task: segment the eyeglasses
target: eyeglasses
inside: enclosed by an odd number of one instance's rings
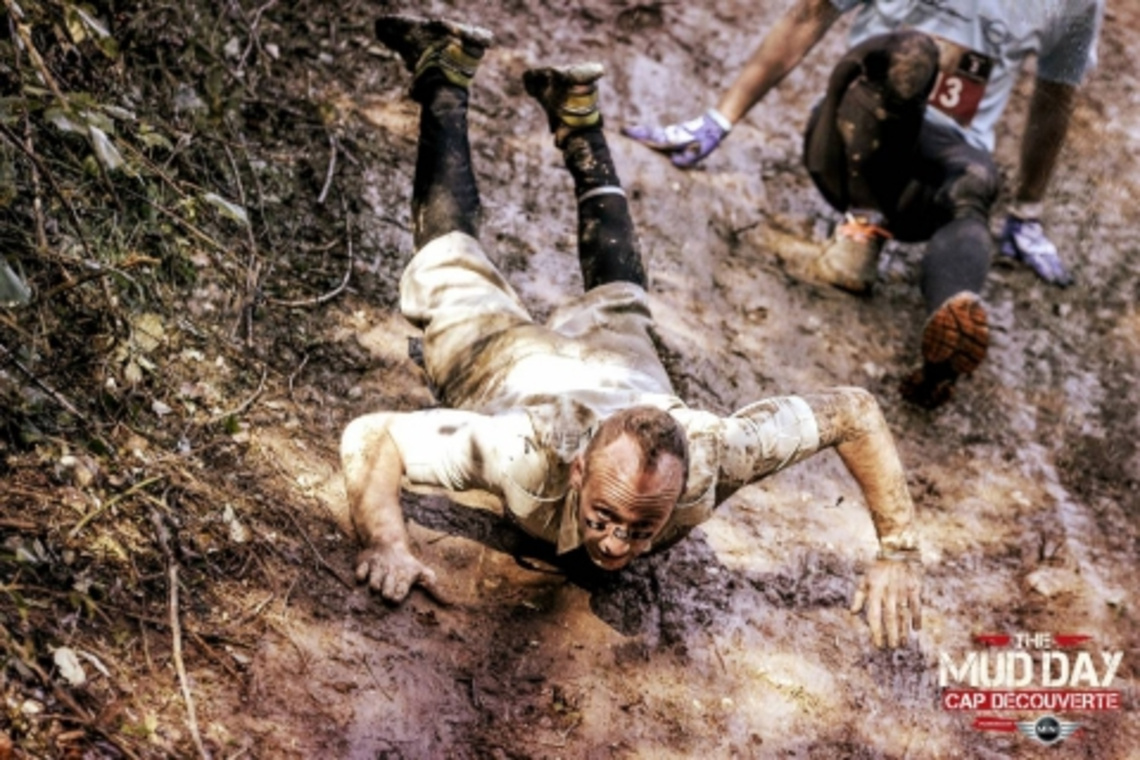
[[[617,539],[628,543],[643,542],[651,540],[654,534],[653,531],[643,530],[631,530],[614,523],[585,518],[584,521],[587,527],[598,532],[607,532]]]

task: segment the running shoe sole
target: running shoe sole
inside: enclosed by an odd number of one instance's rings
[[[989,343],[989,330],[987,313],[979,297],[973,293],[963,292],[947,300],[929,319],[924,330],[922,341],[922,352],[924,360],[931,364],[947,364],[958,375],[968,375],[975,371],[985,358]]]

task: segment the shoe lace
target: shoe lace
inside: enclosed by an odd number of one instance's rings
[[[854,215],[849,213],[837,230],[838,234],[861,243],[868,243],[876,238],[888,240],[893,237],[890,231],[879,225],[872,223],[863,217]]]

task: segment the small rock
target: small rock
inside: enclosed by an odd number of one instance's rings
[[[1076,588],[1078,580],[1070,571],[1061,568],[1045,567],[1040,567],[1026,576],[1026,582],[1030,589],[1048,598],[1067,593],[1073,592]]]

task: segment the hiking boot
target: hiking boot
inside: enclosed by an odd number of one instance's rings
[[[568,136],[575,131],[602,124],[597,102],[597,81],[605,74],[602,63],[590,62],[570,66],[534,68],[526,71],[523,78],[526,92],[539,102],[547,116],[550,130],[555,136],[555,144],[560,147]]]
[[[884,217],[876,211],[850,211],[845,216],[845,220],[837,227],[833,236],[817,259],[811,263],[811,274],[814,278],[846,291],[860,295],[869,294],[876,279],[879,255],[886,240],[891,238],[891,234],[883,227]]]
[[[374,23],[377,40],[398,54],[413,74],[413,87],[427,71],[437,69],[452,83],[464,88],[468,88],[486,49],[493,43],[493,33],[483,28],[440,19],[428,19],[411,16],[390,15],[381,17]]]
[[[945,301],[926,322],[922,340],[923,367],[917,370],[903,381],[901,392],[908,401],[929,409],[940,406],[952,397],[953,387],[958,377],[973,373],[986,356],[989,342],[989,330],[987,313],[978,295],[963,291]]]

